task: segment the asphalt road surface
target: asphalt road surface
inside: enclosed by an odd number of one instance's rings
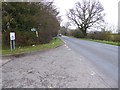
[[[118,87],[117,68],[117,47],[115,46],[108,45],[92,42],[80,40],[74,38],[70,38],[65,36],[60,37],[65,43],[65,44],[61,46],[54,49],[47,50],[45,51],[32,53],[14,57],[3,57],[2,60],[2,87],[5,88],[116,88]]]
[[[91,63],[91,64],[97,71],[100,75],[103,75],[104,79],[105,80],[106,80],[108,84],[112,86],[112,85],[117,87],[118,85],[118,46],[116,46],[105,44],[94,42],[82,40],[78,39],[65,36],[62,36],[61,39],[62,40],[64,41],[66,45],[68,45],[69,48],[74,51],[80,55],[84,56],[85,60],[90,63]]]

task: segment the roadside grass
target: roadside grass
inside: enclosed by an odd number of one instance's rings
[[[120,46],[120,42],[107,41],[103,40],[97,40],[85,38],[77,38],[83,40],[96,42],[101,43],[113,45],[118,46]],[[76,38],[77,37],[71,36],[68,37]]]
[[[101,40],[96,40],[92,39],[80,38],[82,40],[92,41],[95,42],[107,44],[118,46],[120,46],[120,43],[118,42],[109,41]]]
[[[58,37],[54,37],[52,41],[50,43],[46,44],[37,45],[33,46],[27,46],[19,48],[16,48],[16,49],[12,51],[9,49],[2,49],[2,56],[13,55],[21,54],[28,53],[32,52],[45,50],[57,47],[63,44],[63,43]]]

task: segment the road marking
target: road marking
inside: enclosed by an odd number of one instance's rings
[[[66,44],[65,40],[64,43]]]
[[[69,47],[68,50],[71,50]]]
[[[96,74],[94,71],[91,71],[91,74],[92,76]]]
[[[66,48],[69,48],[67,45]]]
[[[66,45],[65,43],[65,47],[69,50],[72,50]]]

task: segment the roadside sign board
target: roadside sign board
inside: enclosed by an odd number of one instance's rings
[[[15,33],[14,32],[10,32],[10,40],[15,40]]]
[[[36,31],[36,29],[34,28],[32,28],[31,31]]]
[[[11,52],[14,48],[15,50],[15,32],[10,32],[10,44]]]

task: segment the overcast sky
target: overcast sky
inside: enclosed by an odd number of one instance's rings
[[[117,26],[118,22],[118,3],[120,0],[99,0],[103,6],[105,10],[104,11],[105,15],[106,13],[105,20],[106,22],[112,25],[113,25]],[[61,17],[62,15],[63,23],[64,23],[68,21],[65,15],[66,13],[69,9],[74,7],[74,4],[78,1],[82,1],[80,0],[54,0],[55,4],[58,8],[60,12]]]

